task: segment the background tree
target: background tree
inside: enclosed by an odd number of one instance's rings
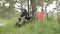
[[[33,19],[35,19],[36,15],[35,16],[36,13],[36,9],[37,11],[36,6],[36,0],[31,0],[32,12]]]
[[[56,0],[57,12],[57,22],[60,23],[60,0]]]

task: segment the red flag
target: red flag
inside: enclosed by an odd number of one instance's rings
[[[38,12],[37,10],[36,14],[38,18],[39,21],[42,21],[43,20],[44,12],[45,11]]]

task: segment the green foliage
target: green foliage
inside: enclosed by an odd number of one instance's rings
[[[15,12],[14,8],[13,4],[14,6],[13,2],[9,7],[5,7],[5,6],[0,7],[0,18],[7,18],[5,19],[15,16],[16,12],[15,14],[16,10]]]
[[[59,18],[58,16],[57,21],[60,25],[60,17]]]
[[[47,17],[48,19],[46,20],[50,21],[53,21],[57,19],[53,16],[49,16]]]
[[[46,2],[49,4],[50,4],[55,0],[36,0],[38,6],[42,6],[42,3]],[[42,2],[42,1],[43,1],[44,2]]]
[[[10,3],[14,2],[14,0],[4,0]]]
[[[15,16],[15,12],[13,8],[12,9],[8,8],[2,8],[1,7],[2,11],[0,11],[0,18],[7,18]]]
[[[25,2],[29,0],[27,0],[19,0],[23,2],[21,3],[27,3]]]

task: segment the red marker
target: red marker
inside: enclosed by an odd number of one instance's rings
[[[38,18],[39,21],[42,21],[43,20],[44,12],[45,11],[38,12],[37,10],[36,14]]]

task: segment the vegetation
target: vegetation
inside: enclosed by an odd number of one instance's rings
[[[0,29],[0,34],[60,34],[60,24],[55,21],[48,21],[44,19],[43,22],[35,21],[34,21],[27,23],[21,27],[16,27],[15,24],[17,21],[18,20],[13,18],[9,20],[1,19],[0,18],[0,22],[4,23],[8,23],[4,26],[1,26]]]
[[[60,34],[60,12],[59,11],[60,11],[60,0],[0,0],[0,34]],[[20,16],[21,13],[23,10],[21,10],[21,12],[19,11],[17,11],[21,9],[26,7],[26,8],[28,8],[27,12],[28,11],[30,17],[31,14],[33,18],[33,21],[29,21],[29,23],[25,23],[23,26],[20,27],[15,26],[15,25],[18,19],[17,18],[18,18],[18,16]],[[42,10],[44,10],[45,14],[44,14],[44,18],[42,22],[39,21],[37,19],[35,20],[36,16],[37,7],[42,7]],[[47,7],[53,3],[53,1],[56,1],[56,8],[53,8],[54,10],[53,11],[49,11],[49,13],[47,13],[48,11],[47,11]],[[5,6],[7,3],[9,6]],[[54,11],[58,11],[55,14]],[[47,3],[45,4],[46,6],[44,6],[44,3]],[[16,8],[16,6],[19,8]],[[18,6],[17,4],[19,4]],[[44,8],[46,8],[44,9]],[[17,10],[17,9],[19,9]],[[1,24],[1,23],[3,23]],[[16,5],[16,6],[15,5]],[[24,6],[25,6],[25,7]],[[26,6],[27,6],[27,7]],[[2,25],[3,24],[3,25]]]

